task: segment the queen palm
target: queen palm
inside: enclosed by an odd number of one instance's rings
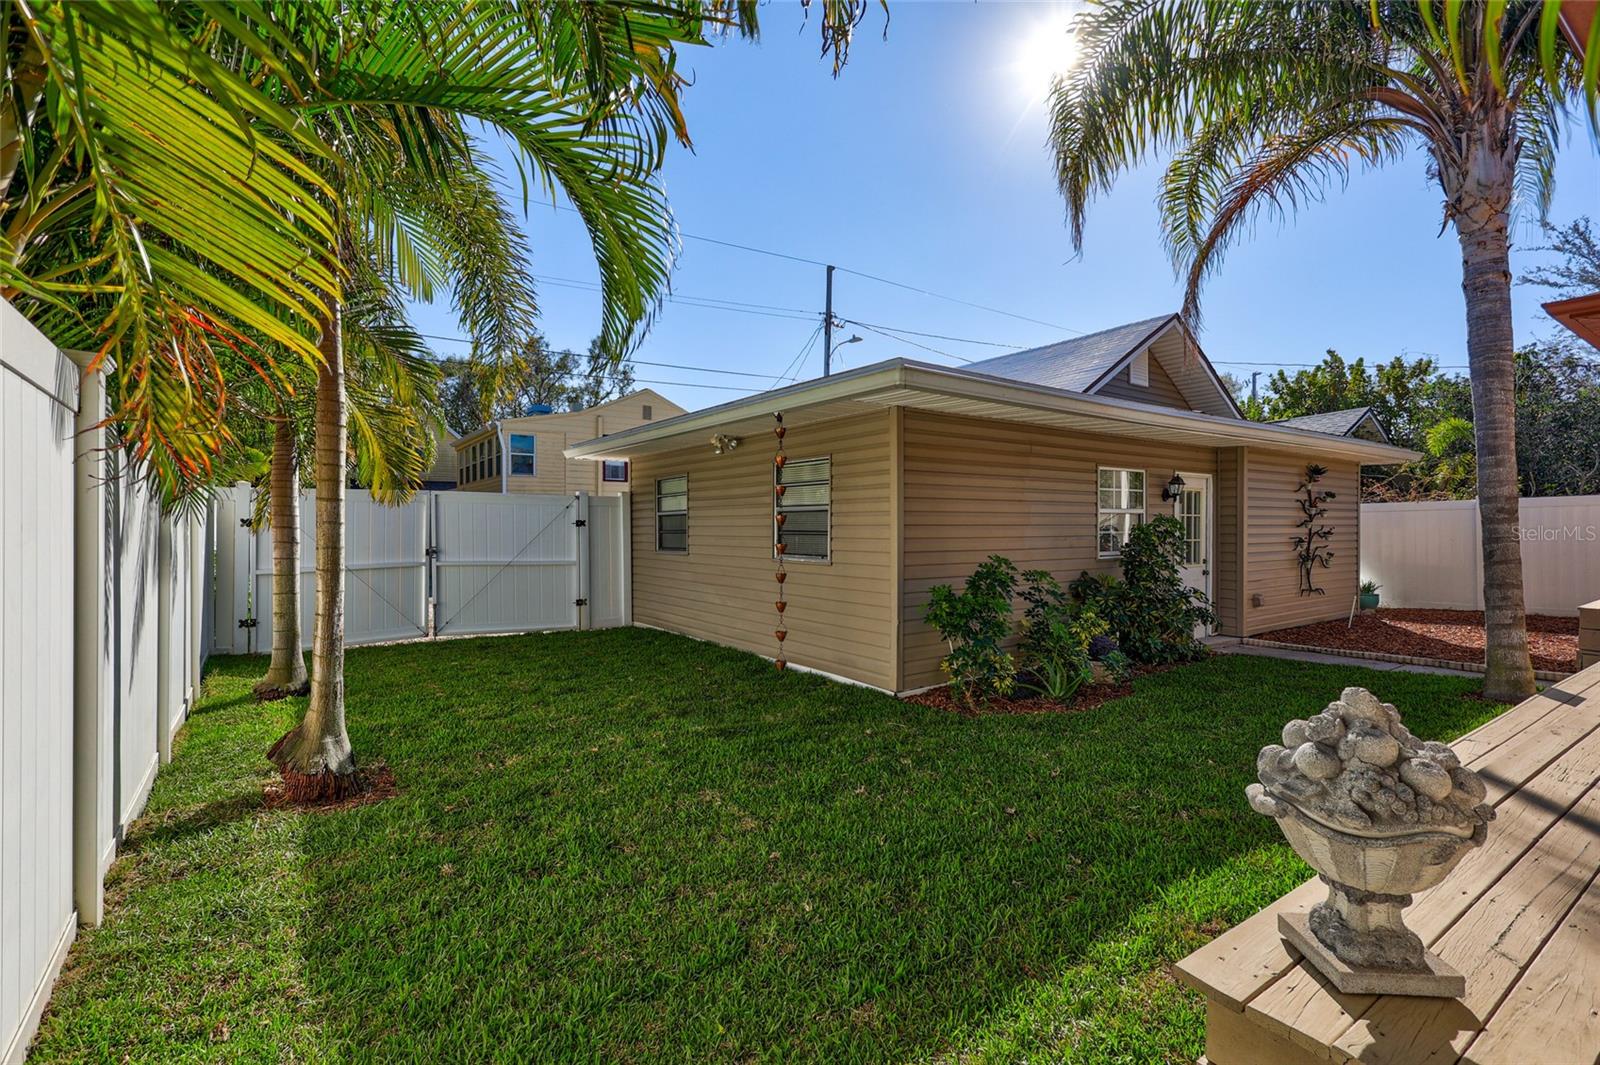
[[[1201,285],[1227,248],[1263,214],[1279,217],[1348,178],[1352,167],[1393,163],[1420,147],[1443,196],[1443,222],[1457,233],[1462,255],[1482,534],[1489,698],[1511,700],[1533,692],[1522,594],[1514,433],[1514,378],[1509,225],[1514,198],[1541,212],[1549,202],[1565,104],[1581,95],[1581,66],[1571,51],[1541,49],[1541,3],[1408,2],[1357,4],[1112,0],[1076,22],[1081,63],[1053,86],[1051,140],[1073,240],[1080,247],[1089,201],[1149,154],[1171,153],[1158,198],[1164,237],[1186,284],[1184,314],[1197,320]]]

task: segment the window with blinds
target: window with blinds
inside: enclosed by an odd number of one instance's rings
[[[781,493],[775,493],[776,541],[785,545],[785,559],[825,561],[830,557],[831,485],[831,457],[790,461],[776,469],[776,485],[781,487]]]
[[[687,542],[688,480],[687,475],[679,475],[656,480],[656,534],[657,550],[662,552],[687,553]]]

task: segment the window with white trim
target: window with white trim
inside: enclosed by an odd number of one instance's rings
[[[602,482],[623,483],[629,481],[629,465],[628,460],[602,460]]]
[[[1119,556],[1133,527],[1144,522],[1146,507],[1146,477],[1145,470],[1101,467],[1098,471],[1097,500],[1097,554],[1102,558]]]
[[[688,478],[685,474],[658,479],[656,483],[656,542],[658,552],[687,553]]]
[[[831,457],[791,460],[775,470],[774,516],[777,542],[785,546],[784,559],[827,561],[830,555],[831,483]]]
[[[509,434],[510,474],[531,476],[536,474],[536,437],[531,434]]]

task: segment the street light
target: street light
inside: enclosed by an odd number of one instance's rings
[[[851,337],[835,345],[832,345],[831,349],[825,352],[824,369],[824,377],[831,375],[831,366],[834,355],[838,349],[849,344],[860,342],[864,339],[858,335],[852,335]]]

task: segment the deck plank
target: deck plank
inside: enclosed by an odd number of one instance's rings
[[[1600,1057],[1600,909],[1600,879],[1591,881],[1582,898],[1494,1014],[1461,1060],[1469,1065],[1521,1065],[1534,1061],[1550,1063],[1593,1062]]]
[[[1471,852],[1443,886],[1420,896],[1406,918],[1431,946],[1445,939],[1457,950],[1451,927],[1477,906],[1486,914],[1507,912],[1496,882],[1511,869],[1551,868],[1556,857],[1529,859],[1561,819],[1600,781],[1600,669],[1581,672],[1503,714],[1452,744],[1464,761],[1482,773],[1498,815],[1485,846]],[[1384,1059],[1386,1047],[1402,1045],[1387,1011],[1374,1014],[1372,1031],[1382,1036],[1383,1046],[1373,1049],[1360,1020],[1384,1002],[1413,1003],[1419,1000],[1342,995],[1284,947],[1275,925],[1278,912],[1309,909],[1326,890],[1313,879],[1178,964],[1183,979],[1273,1033],[1332,1060],[1424,1060],[1422,1053]],[[1499,988],[1486,1003],[1469,987],[1469,997],[1486,1013],[1534,957],[1541,939],[1528,931],[1544,919],[1546,935],[1559,917],[1560,898],[1571,904],[1576,891],[1536,898],[1543,918],[1504,919],[1505,932],[1517,935],[1515,957],[1523,958],[1506,976],[1507,959],[1492,961]],[[1433,1026],[1459,1023],[1451,1038],[1433,1041],[1443,1061],[1452,1061],[1480,1028],[1479,1017],[1458,1003],[1460,1013],[1436,1017]],[[1555,841],[1569,848],[1580,844],[1591,867],[1600,856],[1590,853],[1574,828]],[[1479,916],[1472,927],[1496,923],[1492,917]],[[1468,957],[1464,970],[1471,972],[1475,959]]]
[[[1600,836],[1592,827],[1600,821],[1600,790],[1593,789],[1560,821],[1457,922],[1431,948],[1466,976],[1466,993],[1462,999],[1412,999],[1390,995],[1377,1000],[1333,1045],[1352,1060],[1379,1065],[1409,1065],[1414,1062],[1453,1062],[1463,1052],[1588,887],[1600,862]]]

